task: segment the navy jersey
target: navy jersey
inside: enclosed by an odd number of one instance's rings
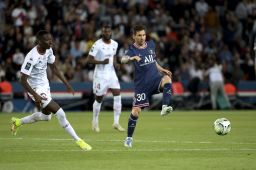
[[[147,41],[146,43],[146,47],[142,49],[140,49],[134,46],[135,45],[130,45],[128,50],[125,55],[132,57],[134,56],[138,56],[142,59],[139,62],[135,61],[133,62],[135,70],[134,73],[135,95],[134,98],[133,106],[140,107],[145,107],[149,106],[149,101],[150,97],[154,94],[159,93],[159,87],[161,82],[162,76],[158,70],[156,65],[156,61],[155,44],[153,41]]]
[[[134,80],[135,88],[139,86],[143,86],[147,85],[156,79],[157,79],[161,76],[157,68],[156,63],[155,43],[151,40],[152,41],[146,41],[146,47],[142,49],[140,49],[134,46],[135,45],[130,45],[128,50],[126,53],[126,55],[131,57],[136,56],[138,56],[142,59],[138,62],[135,61],[133,62],[135,70],[134,73]]]

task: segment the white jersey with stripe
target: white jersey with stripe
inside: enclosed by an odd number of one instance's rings
[[[26,56],[21,68],[21,73],[28,75],[28,81],[29,85],[33,88],[42,87],[49,87],[49,81],[47,77],[47,71],[46,73],[47,68],[47,64],[53,64],[55,60],[55,56],[54,56],[52,48],[46,50],[45,54],[42,55],[38,53],[37,46],[35,46]]]
[[[113,65],[114,59],[114,57],[116,54],[118,46],[118,43],[115,41],[111,39],[111,40],[110,44],[108,44],[104,43],[102,39],[100,39],[95,42],[90,50],[89,55],[93,56],[95,60],[102,61],[106,59],[109,59],[109,63],[107,64],[96,64],[94,72],[94,78],[99,77],[106,79],[110,79],[114,76],[116,76],[115,70]]]

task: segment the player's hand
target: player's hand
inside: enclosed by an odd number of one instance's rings
[[[130,57],[131,62],[132,61],[137,61],[138,62],[142,59],[138,56],[132,56],[134,57]]]
[[[172,77],[172,72],[166,69],[164,69],[163,68],[162,73],[167,75],[171,77],[170,78]]]
[[[109,59],[108,58],[102,61],[104,62],[101,64],[108,64],[109,63]]]
[[[68,84],[67,87],[67,91],[71,93],[72,93],[73,97],[75,93],[75,92],[71,85]]]

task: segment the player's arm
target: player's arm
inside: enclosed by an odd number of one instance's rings
[[[96,60],[95,60],[94,56],[90,55],[88,55],[86,63],[91,64],[108,64],[109,63],[109,59],[108,58],[103,60],[104,61]]]
[[[157,69],[160,71],[158,72],[160,72],[167,75],[171,77],[172,76],[172,72],[166,69],[165,69],[162,67],[156,62]]]
[[[67,91],[71,92],[74,96],[74,91],[72,87],[63,75],[59,70],[56,65],[55,62],[51,64],[49,64],[49,65],[53,73],[66,85],[67,89]]]
[[[33,98],[34,96],[36,106],[39,108],[41,107],[42,100],[46,100],[47,99],[43,97],[36,93],[28,83],[27,78],[28,80],[29,75],[27,75],[21,72],[21,78],[20,80],[22,85],[25,89],[26,91],[33,95]]]
[[[139,62],[141,59],[139,56],[135,56],[131,57],[127,55],[126,55],[122,57],[121,62],[121,63],[125,64],[129,63],[133,61]]]
[[[114,56],[113,63],[114,67],[118,70],[120,69],[120,65],[121,61],[119,56],[118,58],[115,54]]]

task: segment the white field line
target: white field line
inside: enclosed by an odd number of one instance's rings
[[[165,148],[161,149],[136,149],[134,148],[130,149],[125,148],[121,149],[93,149],[90,151],[83,151],[79,149],[75,150],[76,149],[40,149],[26,150],[26,152],[201,152],[210,152],[229,151],[256,151],[256,147],[255,149],[251,148],[236,149],[232,148],[217,148],[213,149],[205,148],[204,149],[200,148],[192,148],[182,149],[184,148],[176,149],[170,149]],[[1,152],[24,152],[24,150],[19,150],[15,149],[13,150],[5,150]]]
[[[141,140],[137,139],[139,140],[134,140],[134,142],[139,143],[174,143],[181,144],[228,144],[245,145],[256,145],[256,142],[220,142],[202,141],[185,141],[167,140]],[[19,137],[1,138],[0,136],[0,141],[3,140],[30,140],[39,141],[37,140],[44,141],[73,141],[73,139],[61,138],[25,138]],[[86,139],[86,141],[103,142],[123,142],[123,140],[94,140]]]

